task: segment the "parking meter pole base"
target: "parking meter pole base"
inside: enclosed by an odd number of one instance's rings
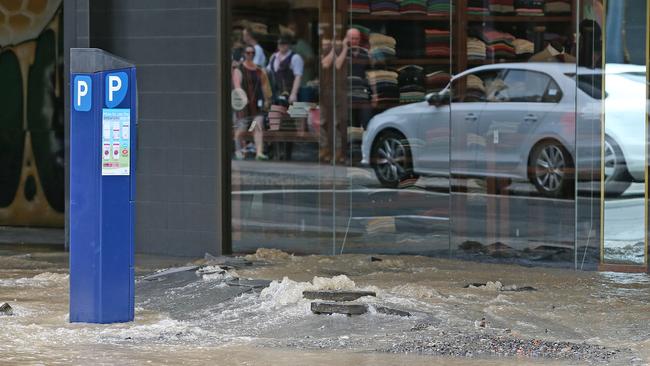
[[[126,322],[134,320],[134,211],[135,189],[135,145],[137,128],[136,75],[133,64],[99,49],[71,49],[70,66],[71,93],[70,150],[70,322],[107,323]]]

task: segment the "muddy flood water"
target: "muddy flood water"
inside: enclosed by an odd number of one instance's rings
[[[222,258],[193,259],[137,257],[136,322],[110,325],[76,324],[68,323],[68,284],[67,255],[61,252],[0,247],[0,303],[9,302],[14,315],[0,315],[0,365],[137,364],[291,365],[424,365],[619,364],[650,365],[650,277],[645,274],[601,273],[468,262],[416,256],[294,256],[275,250],[262,250],[224,265]],[[355,302],[367,306],[368,313],[356,316],[312,314],[309,300],[302,297],[305,290],[373,290],[377,297],[365,296]],[[167,268],[186,265],[198,266],[188,270],[151,279],[143,277]],[[407,312],[411,316],[389,315],[376,311],[380,306]]]

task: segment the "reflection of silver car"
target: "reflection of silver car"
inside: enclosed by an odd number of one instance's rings
[[[566,64],[544,63],[514,63],[481,66],[456,75],[446,90],[427,96],[427,101],[396,107],[375,116],[370,122],[362,140],[363,163],[372,165],[382,185],[393,187],[412,174],[448,175],[451,170],[453,175],[528,179],[542,195],[554,197],[570,194],[573,188],[576,151],[576,119],[590,133],[578,132],[579,167],[598,171],[600,158],[599,147],[600,116],[604,110],[606,118],[605,159],[606,193],[619,196],[633,181],[642,181],[644,177],[645,151],[645,66],[607,65],[605,103],[602,103],[602,72]]]

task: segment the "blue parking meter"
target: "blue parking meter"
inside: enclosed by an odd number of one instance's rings
[[[73,49],[70,55],[70,203],[69,222],[70,246],[70,322],[107,323],[132,321],[134,317],[134,211],[135,189],[135,147],[137,112],[136,72],[133,64],[99,49]]]

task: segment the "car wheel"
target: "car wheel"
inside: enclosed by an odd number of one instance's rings
[[[376,175],[381,184],[385,187],[392,188],[397,188],[402,180],[413,177],[411,151],[407,139],[401,134],[395,131],[386,131],[380,134],[373,145],[371,156],[372,165]]]
[[[605,196],[610,197],[617,197],[623,194],[631,184],[632,178],[628,171],[626,163],[620,147],[610,137],[606,136],[604,148],[604,167],[605,189]]]
[[[541,194],[547,197],[557,198],[562,197],[570,197],[573,193],[574,182],[573,173],[573,166],[569,153],[559,142],[552,140],[547,140],[539,143],[534,147],[531,153],[529,163],[529,178],[531,182]]]

